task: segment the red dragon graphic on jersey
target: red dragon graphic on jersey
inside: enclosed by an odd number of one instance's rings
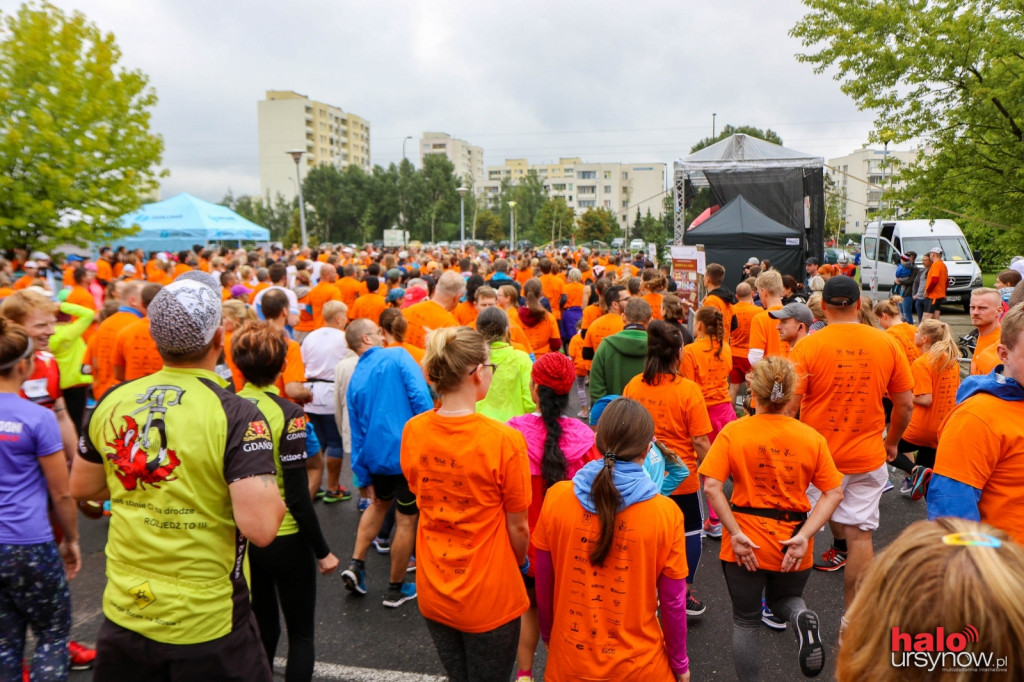
[[[131,416],[124,416],[125,425],[118,432],[115,428],[115,438],[107,444],[115,450],[106,456],[115,466],[115,473],[126,490],[135,490],[137,486],[144,490],[146,484],[159,489],[159,483],[176,480],[170,473],[181,463],[174,450],[162,447],[158,457],[151,459],[138,442],[139,430],[137,422]]]

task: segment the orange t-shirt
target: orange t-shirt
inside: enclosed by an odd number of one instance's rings
[[[66,302],[88,308],[97,312],[96,300],[87,289],[78,285],[73,285],[66,299]],[[83,339],[88,342],[90,340],[98,325],[96,322],[93,322],[82,335]]]
[[[132,380],[153,374],[161,370],[163,366],[163,361],[151,336],[148,318],[141,318],[128,325],[118,333],[113,356],[113,367],[123,367],[125,381]]]
[[[663,318],[661,311],[661,307],[663,299],[663,295],[662,294],[650,292],[642,296],[643,299],[648,302],[651,307],[652,315],[652,319],[662,320]]]
[[[312,308],[309,319],[301,319],[294,329],[298,331],[309,332],[324,326],[322,311],[324,304],[331,300],[341,300],[341,292],[331,283],[321,282],[310,290],[304,299],[306,304]]]
[[[1024,506],[1020,503],[1022,483],[1024,476],[1024,402],[1002,400],[990,394],[981,393],[969,398],[954,408],[942,426],[934,469],[935,473],[966,484],[982,491],[978,506],[981,520],[1005,531],[1018,543],[1024,543]]]
[[[425,349],[427,331],[447,327],[459,326],[458,322],[453,315],[438,303],[430,299],[426,299],[404,310],[403,314],[408,323],[408,329],[406,335],[406,342]]]
[[[921,356],[921,351],[914,343],[914,338],[917,331],[917,327],[911,324],[900,322],[884,331],[895,336],[897,340],[907,357],[908,362],[912,363]]]
[[[467,300],[459,303],[452,312],[452,314],[461,326],[471,326],[476,319],[479,313],[477,308],[473,302]]]
[[[604,314],[598,304],[593,304],[585,307],[582,312],[581,329],[588,329],[593,323],[595,321]]]
[[[566,303],[566,308],[577,307],[582,308],[585,285],[580,282],[570,282],[565,284],[564,288],[564,292],[567,298]]]
[[[432,410],[413,417],[405,425],[401,441],[401,469],[416,497],[419,513],[416,548],[419,567],[416,578],[418,607],[425,617],[464,632],[485,633],[516,618],[528,609],[529,601],[506,527],[506,513],[526,512],[532,499],[528,452],[523,434],[497,421],[477,413],[456,417],[443,417]]]
[[[927,275],[926,285],[925,289],[927,297],[933,301],[946,296],[948,280],[948,268],[942,260],[935,260],[929,268]]]
[[[825,436],[837,467],[843,474],[856,474],[874,471],[886,462],[886,453],[882,436],[885,426],[885,420],[882,398],[887,394],[891,396],[913,389],[913,380],[905,354],[894,337],[878,329],[857,323],[833,323],[804,338],[793,349],[789,358],[795,366],[798,380],[795,394],[802,396],[801,420]]]
[[[88,350],[89,362],[93,379],[92,388],[94,396],[99,399],[112,387],[118,382],[115,378],[114,370],[117,342],[120,332],[141,319],[138,315],[128,312],[117,312],[99,324],[89,343]]]
[[[781,340],[777,330],[779,321],[770,317],[767,312],[779,310],[784,306],[776,305],[759,312],[751,318],[748,349],[760,349],[764,351],[764,357],[788,357],[790,353],[790,347],[788,343]]]
[[[564,292],[565,284],[558,276],[549,274],[545,275],[542,274],[539,278],[542,288],[543,295],[548,299],[553,314],[556,320],[561,320],[561,311],[560,300],[561,296]]]
[[[731,327],[734,314],[734,310],[733,305],[716,295],[708,294],[702,304],[704,306],[711,306],[717,309],[721,312],[723,321],[723,327],[726,331],[726,343],[728,344],[730,340]]]
[[[975,353],[971,363],[971,374],[974,375],[990,374],[998,365],[1002,364],[997,352],[998,344],[991,344],[980,353],[976,352]]]
[[[70,265],[72,266],[67,267],[63,270],[62,281],[65,287],[69,288],[74,285],[74,276],[75,264]],[[14,288],[18,288],[16,283]],[[30,277],[29,281],[31,281]]]
[[[360,296],[349,310],[347,314],[350,320],[363,318],[369,319],[378,325],[381,313],[388,307],[385,297],[376,293]]]
[[[391,348],[397,347],[404,348],[413,358],[417,364],[422,364],[422,361],[425,355],[425,350],[407,343],[393,342],[386,347]]]
[[[985,352],[990,347],[994,349],[999,344],[1001,335],[1001,327],[997,326],[994,331],[984,335],[980,335],[977,340],[973,358],[980,358],[981,354]],[[974,368],[975,362],[972,358],[971,369],[971,373],[974,374]]]
[[[0,287],[0,299],[6,298],[6,297],[11,295],[16,292],[13,288],[5,287]]]
[[[690,438],[710,434],[712,427],[700,387],[694,382],[681,376],[659,375],[660,382],[654,386],[644,383],[642,374],[633,378],[623,389],[622,395],[639,401],[651,415],[655,423],[655,436],[676,452],[690,471],[689,475],[672,494],[678,495],[698,492],[696,453]]]
[[[927,394],[932,394],[932,404],[926,407],[914,405],[911,421],[902,437],[905,441],[921,446],[933,448],[937,447],[939,429],[943,421],[956,405],[956,393],[960,384],[960,367],[958,362],[954,362],[944,370],[939,371],[931,355],[924,355],[916,359],[910,366],[914,382],[913,392],[915,396]]]
[[[584,377],[588,375],[590,368],[590,363],[582,358],[582,349],[583,339],[578,332],[570,339],[568,347],[568,355],[572,358],[576,371],[576,375]]]
[[[252,290],[249,296],[249,303],[253,304],[254,301],[259,292],[270,287],[271,286],[269,282],[258,282]]]
[[[533,278],[533,268],[528,268],[524,270],[515,270],[515,281],[522,285],[526,283],[529,279]]]
[[[153,274],[148,276],[149,282],[165,285],[169,284],[173,281],[167,272],[161,269],[156,269]]]
[[[736,506],[809,512],[812,508],[805,492],[811,483],[823,492],[841,486],[843,477],[835,467],[824,437],[810,427],[784,415],[759,413],[753,416],[729,423],[720,432],[699,469],[700,474],[724,482],[732,477],[733,487],[730,502]],[[779,542],[793,536],[798,522],[788,522],[736,512],[735,519],[741,530],[759,549],[755,551],[760,570],[781,571],[785,547]],[[723,562],[736,563],[737,559],[732,546],[729,531],[725,529],[721,544],[720,557]],[[813,539],[802,561],[796,570],[808,570],[813,562]]]
[[[97,279],[108,283],[114,279],[114,273],[109,261],[101,258],[96,263],[96,275]]]
[[[151,281],[154,281],[154,277],[159,273],[163,273],[161,266],[162,262],[158,259],[154,259],[147,261],[144,267],[146,278]]]
[[[730,402],[728,375],[732,368],[732,358],[729,345],[722,345],[720,354],[716,358],[716,346],[709,337],[701,337],[685,348],[680,370],[684,377],[693,381],[700,387],[706,405],[710,406]]]
[[[341,295],[341,299],[350,310],[361,291],[362,283],[350,276],[346,276],[339,279],[334,283]]]
[[[302,383],[306,382],[306,378],[304,362],[301,353],[300,344],[288,337],[287,342],[288,349],[286,356],[284,368],[278,378],[276,384],[281,396],[289,399],[285,391],[285,385],[291,383]]]
[[[662,495],[631,505],[615,515],[613,546],[602,566],[590,564],[589,552],[601,529],[597,514],[589,513],[576,499],[571,480],[549,487],[532,539],[535,549],[550,552],[555,576],[552,628],[544,679],[561,680],[633,680],[673,682],[676,678],[670,667],[658,614],[657,580],[662,575],[679,581],[688,575],[683,518],[677,504]]]
[[[587,332],[583,340],[583,347],[592,349],[595,354],[602,340],[619,332],[624,329],[624,322],[621,315],[614,313],[608,313],[598,318],[587,328]]]
[[[730,331],[730,345],[733,357],[747,358],[750,340],[751,323],[754,316],[764,310],[751,302],[741,301],[733,306],[733,312],[737,322],[737,329]]]
[[[224,349],[225,361],[232,375],[232,382],[234,386],[235,392],[241,391],[246,382],[244,376],[240,371],[234,361],[232,356],[231,343],[233,332],[225,332],[224,339]]]
[[[528,341],[534,355],[538,357],[552,351],[550,345],[551,340],[560,340],[561,338],[556,319],[551,313],[546,313],[545,319],[533,326],[523,324],[522,329]]]
[[[174,266],[172,276],[175,280],[179,275],[192,270],[192,267],[185,263],[178,263]]]

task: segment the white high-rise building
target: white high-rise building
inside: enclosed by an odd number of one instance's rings
[[[356,165],[370,173],[370,125],[367,120],[334,106],[311,100],[306,96],[290,91],[266,91],[266,99],[258,102],[258,116],[261,196],[269,197],[272,202],[278,193],[290,202],[297,195],[295,162],[286,152],[299,149],[306,151],[302,173],[303,180],[309,170],[320,164],[329,164],[341,170],[350,165]]]
[[[459,177],[467,187],[471,187],[481,182],[484,178],[483,151],[481,147],[472,145],[464,140],[454,138],[446,133],[438,132],[424,132],[420,142],[420,157],[422,165],[424,157],[434,154],[444,154],[454,166],[454,174]]]
[[[894,182],[893,176],[903,166],[911,164],[917,159],[917,151],[900,151],[869,148],[865,147],[845,156],[828,160],[826,171],[834,183],[832,191],[840,196],[844,218],[844,231],[848,234],[863,234],[867,223],[880,218],[896,218],[895,209],[885,197],[885,193],[902,187],[902,183]]]

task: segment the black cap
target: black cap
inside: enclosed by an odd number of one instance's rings
[[[818,258],[811,256],[812,257],[808,257],[805,261],[805,265],[820,265],[820,262]]]
[[[837,306],[848,306],[853,304],[860,299],[860,288],[856,281],[850,277],[842,275],[830,277],[826,282],[822,291],[822,299],[824,303]]]

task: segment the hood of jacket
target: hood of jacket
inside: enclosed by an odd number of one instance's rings
[[[559,420],[563,430],[559,443],[567,462],[567,471],[571,474],[580,468],[585,455],[592,449],[595,439],[594,432],[580,421],[569,417],[563,417]],[[531,475],[540,475],[547,430],[542,418],[537,414],[527,414],[509,420],[508,425],[521,432],[527,443]]]
[[[614,467],[613,481],[622,498],[618,511],[622,511],[634,504],[651,499],[658,493],[657,487],[647,475],[640,464],[627,462],[616,462]],[[582,506],[590,513],[597,513],[591,494],[595,478],[605,466],[603,460],[596,460],[585,465],[573,478],[574,494]]]
[[[602,343],[607,343],[618,352],[622,355],[633,357],[639,357],[646,358],[647,352],[647,333],[645,330],[631,329],[619,332],[602,340]]]
[[[986,375],[978,375],[966,377],[962,382],[956,394],[956,403],[960,404],[972,396],[983,393],[990,394],[1000,399],[1010,401],[1019,401],[1024,400],[1024,388],[1014,380],[1001,375],[1004,365],[1000,364],[990,373]]]
[[[732,291],[728,287],[720,286],[720,287],[708,292],[707,296],[715,296],[732,305],[735,305],[738,301]]]
[[[529,327],[534,327],[545,319],[546,315],[536,315],[526,306],[520,306],[518,310],[519,320],[525,325]]]

